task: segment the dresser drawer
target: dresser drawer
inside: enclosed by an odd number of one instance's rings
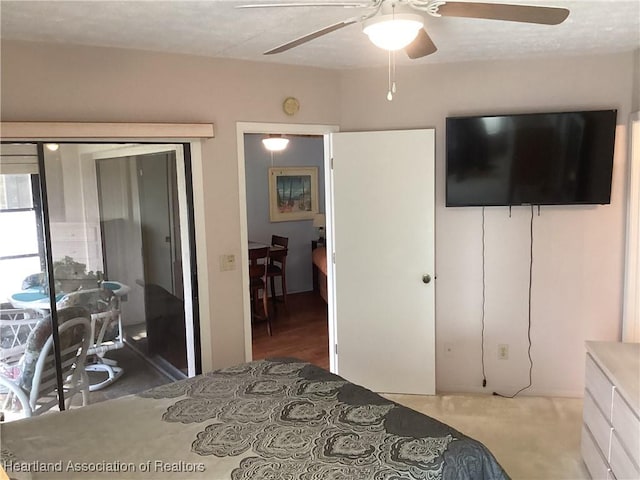
[[[613,385],[598,366],[595,363],[589,354],[586,355],[586,373],[585,386],[609,421],[611,420],[611,413],[613,390]]]
[[[597,480],[605,480],[611,478],[608,466],[606,460],[602,455],[587,427],[583,425],[582,429],[581,452],[582,457],[592,479]]]
[[[614,430],[611,442],[610,466],[617,480],[636,480],[640,479],[640,470],[633,460],[629,456],[629,455],[622,446]]]
[[[636,464],[640,464],[640,419],[634,413],[629,406],[616,389],[614,393],[612,415],[612,424],[621,443],[631,455]]]
[[[583,419],[584,423],[587,427],[605,459],[609,460],[609,451],[612,428],[608,421],[597,406],[593,398],[589,392],[585,391],[583,410]]]

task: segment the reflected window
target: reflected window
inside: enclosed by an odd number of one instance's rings
[[[0,304],[8,301],[10,295],[23,289],[23,282],[31,275],[40,273],[43,269],[44,261],[41,245],[42,234],[40,213],[39,194],[37,188],[38,176],[29,174],[1,174],[0,179],[0,231],[4,233],[0,238],[0,291]]]

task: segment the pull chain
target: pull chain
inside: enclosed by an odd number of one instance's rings
[[[392,101],[397,89],[396,86],[395,76],[396,72],[395,51],[388,51],[389,56],[388,67],[388,87],[387,100]]]
[[[393,96],[396,92],[395,73],[395,51],[388,50],[388,86],[387,101],[393,101]],[[392,17],[395,21],[395,2],[392,5]]]
[[[396,84],[395,80],[396,76],[396,64],[395,51],[393,51],[392,54],[392,86],[391,90],[394,95],[396,92]]]

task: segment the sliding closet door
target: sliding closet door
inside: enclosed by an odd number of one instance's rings
[[[106,285],[113,287],[119,303],[122,327],[118,341],[132,347],[161,369],[176,378],[196,374],[199,362],[193,299],[192,246],[190,241],[192,229],[189,213],[187,166],[183,145],[170,144],[73,144],[60,144],[56,151],[45,150],[45,164],[47,173],[55,276],[59,294],[66,296],[80,289],[87,290]],[[116,359],[122,355],[114,350],[106,353],[106,358]],[[128,367],[120,364],[126,374]]]
[[[124,374],[134,375],[135,370],[128,362],[134,353],[124,354],[129,343],[169,376],[177,378],[199,374],[200,362],[199,328],[197,310],[193,217],[191,196],[190,161],[183,145],[42,143],[38,144],[2,144],[0,162],[0,359],[3,377],[25,385],[25,368],[16,366],[28,348],[49,352],[42,377],[36,380],[41,393],[37,403],[46,410],[83,405],[86,399],[78,393],[105,389],[99,400],[138,391],[106,392]],[[65,307],[83,306],[91,315],[86,321],[74,321],[77,311]],[[66,398],[57,398],[63,378],[72,389]],[[26,408],[17,407],[16,418],[24,415]],[[53,338],[53,346],[46,347],[45,340]],[[0,388],[0,402],[8,396]],[[40,351],[28,351],[29,356],[38,355]]]

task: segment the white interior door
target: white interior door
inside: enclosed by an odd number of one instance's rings
[[[377,392],[419,394],[435,394],[434,280],[427,283],[423,280],[424,275],[434,276],[434,129],[424,130],[340,133],[332,134],[331,142],[333,161],[333,217],[332,240],[335,263],[333,267],[334,290],[335,340],[337,344],[337,373],[351,381]]]

